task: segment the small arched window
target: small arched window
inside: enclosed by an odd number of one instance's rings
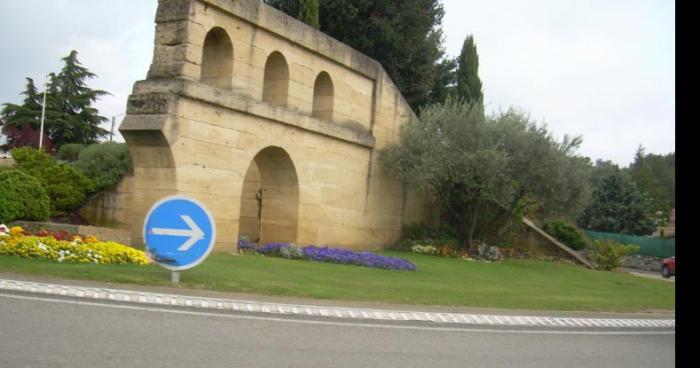
[[[319,119],[331,121],[333,116],[334,89],[332,81],[328,73],[324,71],[317,76],[314,86],[313,109],[312,116]]]
[[[271,104],[281,106],[286,106],[287,102],[289,81],[289,69],[286,61],[283,55],[276,51],[269,55],[265,65],[263,91],[263,100]]]
[[[231,88],[232,80],[233,58],[233,49],[231,41],[226,31],[221,28],[217,27],[211,30],[207,35],[204,42],[201,69],[201,76],[200,80],[204,83],[215,87],[227,89]]]

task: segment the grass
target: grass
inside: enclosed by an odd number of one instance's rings
[[[252,254],[239,256],[224,254],[214,254],[197,267],[182,272],[181,285],[189,288],[313,298],[432,305],[551,310],[605,311],[630,312],[653,309],[675,310],[675,284],[659,280],[646,279],[619,272],[594,271],[573,265],[540,261],[509,260],[499,263],[473,262],[407,253],[380,252],[385,255],[409,259],[417,265],[416,272],[382,270],[362,267],[267,257]],[[64,278],[153,285],[169,285],[169,271],[157,266],[66,264],[0,255],[0,272],[20,273]]]

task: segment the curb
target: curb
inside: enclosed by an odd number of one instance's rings
[[[293,315],[309,317],[395,321],[405,322],[416,321],[469,325],[571,328],[665,328],[675,328],[675,319],[609,319],[548,317],[451,313],[442,313],[337,307],[270,303],[229,299],[223,299],[111,289],[52,284],[0,279],[0,290],[71,297],[95,300],[205,309],[272,314]]]

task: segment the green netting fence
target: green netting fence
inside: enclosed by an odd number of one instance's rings
[[[585,230],[585,234],[592,240],[603,239],[610,239],[625,244],[631,244],[639,246],[640,250],[634,254],[664,258],[675,256],[675,239],[667,239],[650,237],[626,235],[624,234],[598,232]]]

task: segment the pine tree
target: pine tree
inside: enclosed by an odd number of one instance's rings
[[[32,78],[26,78],[27,82],[25,89],[21,94],[25,96],[22,104],[20,105],[9,103],[4,104],[1,114],[4,124],[3,128],[16,127],[20,128],[29,125],[34,129],[39,128],[40,124],[41,106],[41,96],[36,87]]]
[[[37,89],[32,78],[26,78],[27,82],[24,92],[20,93],[25,96],[22,105],[6,103],[0,114],[2,133],[7,137],[7,141],[2,146],[3,149],[9,150],[17,147],[28,146],[37,148],[39,144],[40,124],[42,105],[42,94]],[[53,143],[44,131],[43,140],[43,146],[47,152],[54,152]]]
[[[67,143],[79,143],[86,144],[97,143],[99,139],[104,137],[108,134],[107,130],[100,127],[101,123],[108,121],[106,117],[100,116],[92,104],[108,92],[90,89],[85,82],[97,76],[83,66],[77,59],[78,52],[73,50],[70,54],[62,59],[64,66],[58,75],[52,76],[48,91],[52,98],[47,103],[47,108],[52,105],[57,109],[50,109],[58,112],[48,120],[49,116],[47,113],[49,135],[58,148]]]
[[[299,0],[299,12],[298,19],[307,24],[317,29],[321,28],[320,27],[319,18],[319,0]]]
[[[436,99],[444,96],[440,82],[450,80],[443,75],[449,72],[442,63],[443,59],[441,24],[445,9],[439,0],[404,0],[400,1],[378,0],[325,0],[319,3],[319,22],[321,31],[378,61],[387,73],[413,110],[418,113],[421,107],[436,102],[444,102]],[[300,13],[300,0],[263,0],[268,4],[296,18]],[[436,85],[437,89],[431,94]]]
[[[463,99],[467,102],[479,102],[483,104],[482,84],[478,74],[478,69],[479,63],[477,51],[473,36],[469,35],[464,41],[462,51],[458,58],[457,81],[456,92],[458,97]]]
[[[49,82],[47,87],[45,117],[45,136],[49,138],[55,146],[59,147],[67,143],[80,143],[84,144],[97,143],[99,139],[107,135],[108,131],[100,127],[101,123],[108,121],[106,117],[100,116],[97,110],[91,105],[102,96],[109,93],[101,90],[94,90],[86,86],[86,81],[97,76],[81,65],[77,58],[77,51],[73,51],[63,59],[64,65],[59,74],[51,73],[48,77]],[[27,78],[27,83],[24,93],[25,99],[21,105],[6,103],[0,114],[1,119],[4,123],[1,131],[9,136],[7,146],[11,148],[36,140],[40,126],[43,92],[39,92],[31,78]],[[12,137],[21,137],[16,140]]]
[[[653,208],[646,194],[641,191],[627,173],[620,171],[616,171],[602,178],[594,190],[592,202],[579,219],[579,225],[584,228],[596,231],[637,235],[651,235],[655,229],[655,224],[652,216]]]
[[[632,178],[640,189],[650,198],[651,204],[655,212],[656,220],[660,226],[666,223],[670,215],[671,209],[675,207],[675,152],[665,156],[652,154],[646,154],[644,148],[640,145],[635,155],[635,159],[628,169]]]
[[[428,94],[428,100],[425,105],[444,103],[449,97],[453,95],[456,87],[456,78],[457,58],[451,58],[447,57],[443,46],[442,34],[442,30],[437,30],[430,35],[434,38],[433,44],[437,45],[438,61],[434,66],[433,85]]]

